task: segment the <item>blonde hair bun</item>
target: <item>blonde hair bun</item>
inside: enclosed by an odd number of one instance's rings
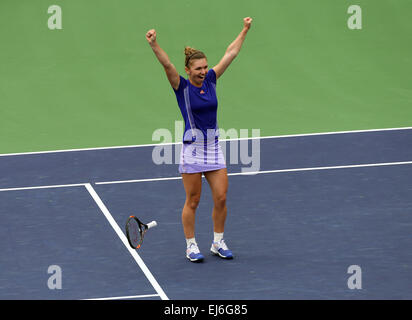
[[[184,54],[187,56],[189,56],[197,52],[198,50],[195,49],[189,46],[186,46],[184,50]]]
[[[206,57],[206,56],[203,52],[193,48],[189,46],[186,46],[184,50],[185,56],[185,66],[188,67],[190,66],[190,61],[197,59],[207,58]]]

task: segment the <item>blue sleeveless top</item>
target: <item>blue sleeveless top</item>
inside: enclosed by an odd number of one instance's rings
[[[210,69],[207,74],[201,88],[197,87],[191,84],[189,80],[180,76],[180,84],[176,91],[173,87],[179,107],[185,123],[183,142],[205,141],[208,139],[214,139],[219,135],[217,121],[217,111],[218,103],[216,93],[216,75],[214,70]]]

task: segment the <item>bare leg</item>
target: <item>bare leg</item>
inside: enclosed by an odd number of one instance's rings
[[[223,233],[226,219],[227,215],[226,196],[228,188],[227,168],[213,171],[205,172],[205,176],[210,186],[212,193],[214,204],[212,215],[213,220],[214,224],[214,232],[219,233]]]
[[[202,173],[194,173],[192,174],[182,174],[183,183],[186,193],[186,200],[182,212],[182,220],[183,228],[186,239],[195,238],[195,215],[200,199],[201,193],[202,179],[201,181]]]

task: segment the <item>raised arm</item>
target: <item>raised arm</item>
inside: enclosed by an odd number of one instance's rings
[[[244,23],[244,26],[242,30],[235,40],[229,45],[223,57],[217,65],[213,68],[216,74],[216,78],[220,77],[235,58],[238,54],[240,50],[248,32],[251,26],[252,18],[248,17],[243,19]]]
[[[153,28],[146,33],[146,38],[158,60],[163,66],[166,73],[168,79],[172,87],[176,90],[178,89],[180,82],[180,78],[175,66],[171,63],[169,58],[165,51],[160,47],[156,40],[156,32]]]

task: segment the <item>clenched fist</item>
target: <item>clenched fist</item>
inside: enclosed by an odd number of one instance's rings
[[[150,45],[153,44],[156,40],[156,33],[155,29],[153,29],[149,30],[146,34],[146,39]]]
[[[244,28],[249,29],[250,29],[252,22],[253,19],[249,17],[247,17],[243,19],[244,23]]]

